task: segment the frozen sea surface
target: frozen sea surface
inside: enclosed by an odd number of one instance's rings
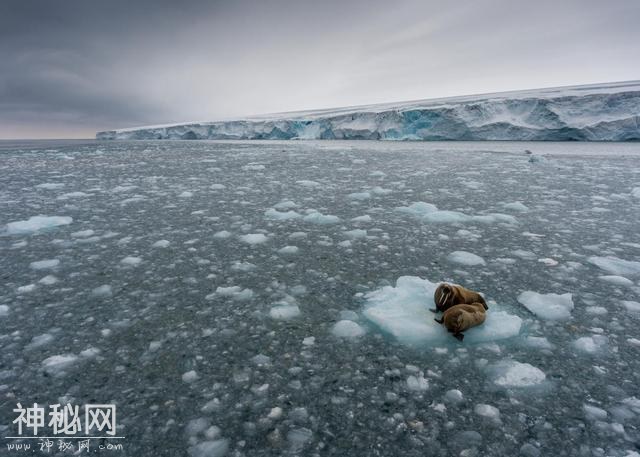
[[[301,142],[141,142],[4,143],[0,151],[0,437],[15,436],[15,404],[114,403],[125,456],[450,456],[632,456],[640,447],[640,144]],[[460,343],[431,321],[432,289],[440,280],[459,283],[483,292],[489,305],[489,320]]]

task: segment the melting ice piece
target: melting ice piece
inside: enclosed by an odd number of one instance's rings
[[[403,276],[398,279],[395,287],[387,286],[369,293],[365,296],[366,302],[363,314],[366,318],[382,330],[404,344],[413,346],[432,345],[457,342],[443,326],[434,321],[435,314],[428,310],[435,307],[433,296],[438,284],[422,278],[411,276]],[[522,323],[521,318],[500,309],[499,305],[492,305],[489,310],[484,323],[465,332],[465,343],[478,343],[499,340],[513,337],[519,334]]]
[[[72,217],[64,216],[33,216],[27,220],[10,222],[11,223],[6,224],[6,233],[10,235],[21,234],[27,234],[60,226],[71,224],[73,220]]]
[[[504,360],[492,365],[488,366],[489,373],[494,383],[499,386],[511,388],[518,387],[528,387],[537,385],[543,383],[546,378],[545,373],[538,368],[527,363],[523,363],[512,360]]]
[[[350,320],[341,320],[336,323],[333,327],[332,332],[335,336],[343,338],[355,338],[363,335],[366,331],[358,324]]]
[[[574,305],[572,299],[572,294],[568,293],[562,294],[541,294],[531,291],[525,291],[518,296],[517,300],[525,306],[530,311],[540,318],[548,320],[562,320],[570,318]]]
[[[239,239],[244,242],[251,245],[254,245],[266,242],[268,239],[264,234],[260,233],[255,233],[257,234],[248,234],[239,236]]]
[[[462,212],[445,210],[439,210],[435,205],[424,202],[415,202],[406,207],[398,207],[397,210],[411,215],[425,222],[434,223],[459,223],[476,222],[489,224],[503,222],[503,223],[516,224],[518,220],[514,217],[509,215],[498,213],[492,213],[484,215],[468,215]]]
[[[447,258],[450,262],[468,266],[486,265],[483,258],[475,254],[465,251],[455,251],[450,254]]]
[[[603,257],[593,256],[588,258],[589,262],[610,273],[624,277],[631,276],[631,277],[640,275],[640,262],[624,260],[613,256]]]
[[[278,211],[277,209],[271,208],[265,212],[265,216],[267,219],[278,220],[286,220],[297,219],[303,216],[295,211],[291,210],[287,211]]]

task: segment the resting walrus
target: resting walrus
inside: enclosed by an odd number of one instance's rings
[[[486,305],[484,298],[479,293],[465,288],[461,286],[447,283],[442,283],[437,288],[434,294],[434,302],[436,306],[436,309],[431,309],[432,312],[443,312],[455,305],[462,304],[480,303]]]
[[[482,324],[485,320],[488,307],[485,303],[476,303],[470,304],[459,304],[452,307],[445,311],[443,316],[440,320],[435,319],[436,322],[444,324],[448,331],[453,333],[453,336],[462,341],[464,336],[461,332],[478,325]]]

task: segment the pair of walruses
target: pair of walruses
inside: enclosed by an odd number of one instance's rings
[[[435,319],[435,321],[445,326],[459,341],[463,340],[464,336],[462,332],[472,327],[482,324],[485,320],[488,307],[483,296],[476,292],[455,284],[442,283],[437,288],[434,294],[434,301],[437,308],[430,311],[444,313],[441,319]]]

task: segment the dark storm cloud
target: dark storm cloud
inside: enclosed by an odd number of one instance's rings
[[[92,136],[95,130],[137,125],[212,119],[248,114],[391,101],[555,85],[639,79],[640,3],[634,0],[501,1],[497,0],[359,1],[270,1],[96,1],[6,0],[0,3],[0,137]]]

